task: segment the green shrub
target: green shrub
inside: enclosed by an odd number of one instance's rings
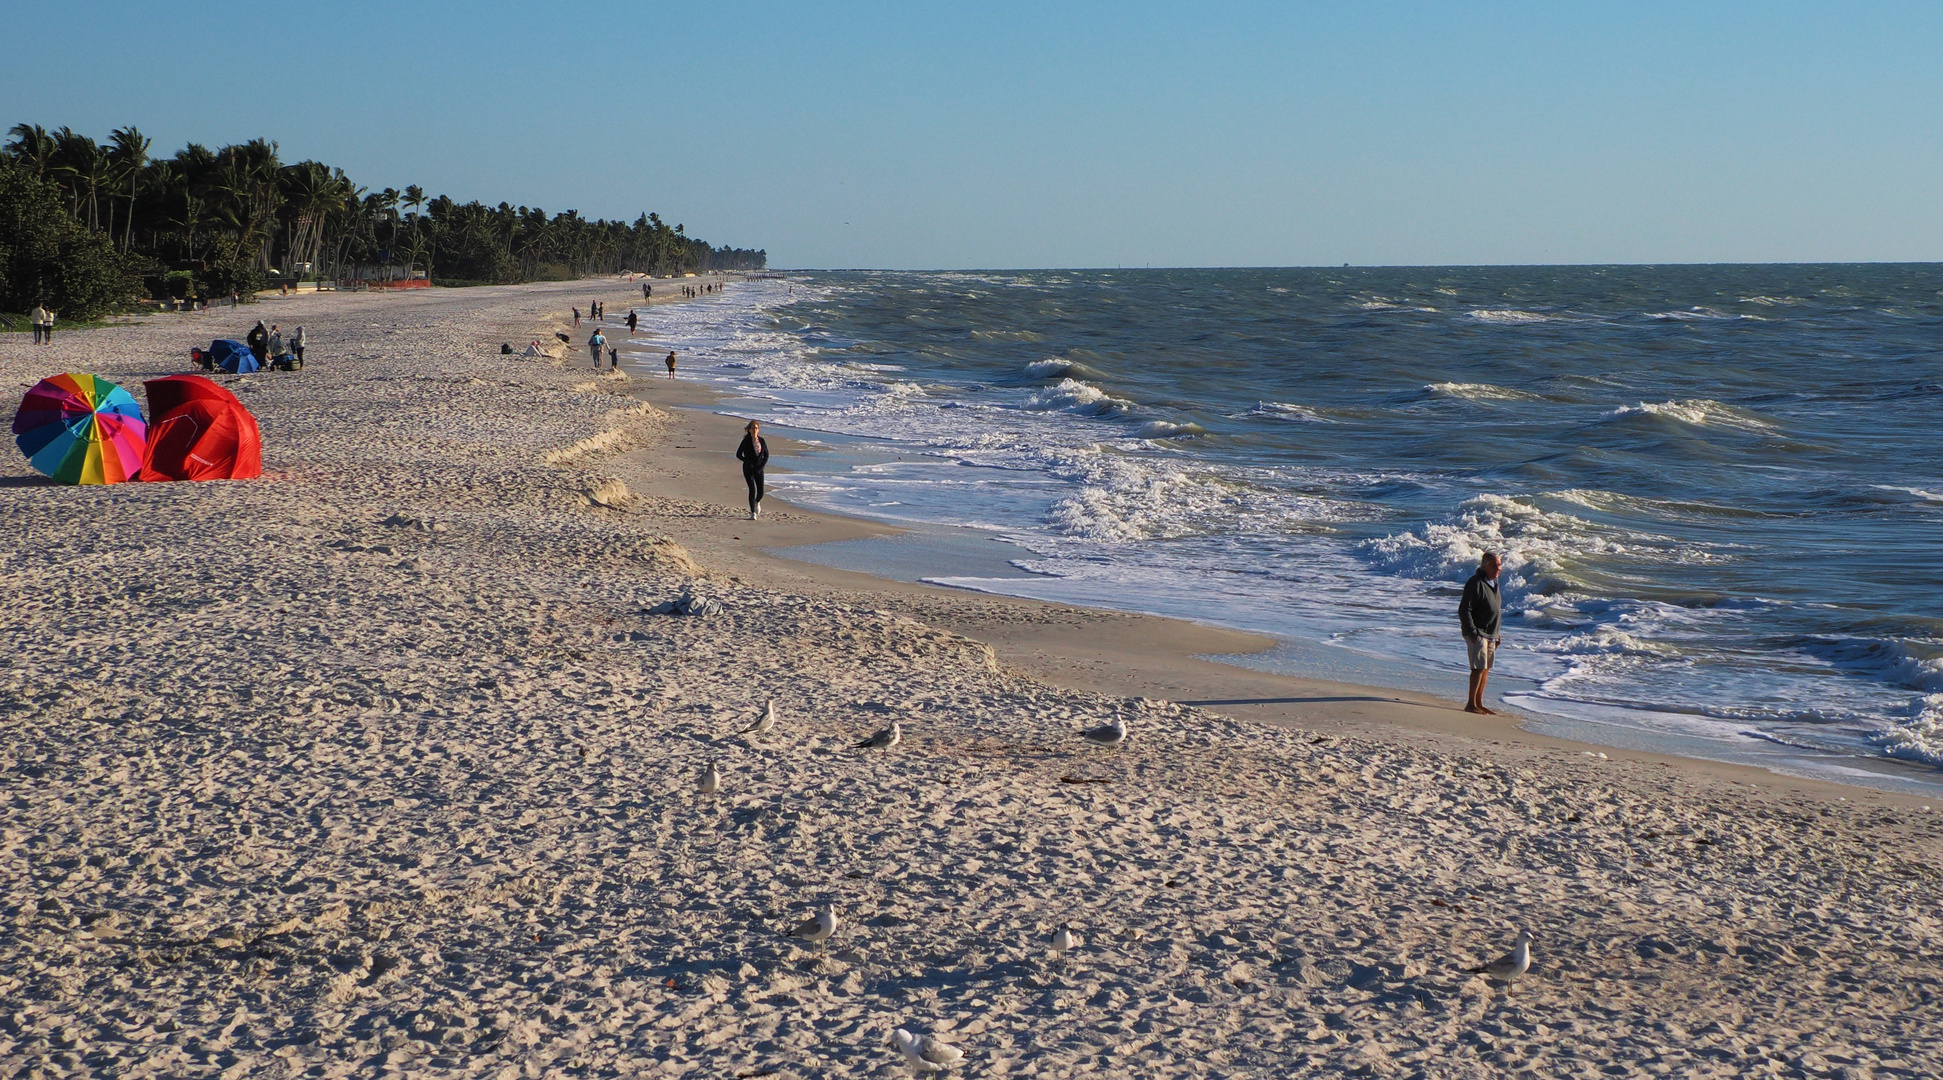
[[[0,160],[0,310],[26,310],[43,303],[65,321],[87,321],[133,299],[140,285],[107,238],[74,221],[63,205],[58,187],[29,174],[10,161]]]

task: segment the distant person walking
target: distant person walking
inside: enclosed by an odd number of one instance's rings
[[[665,359],[665,363],[669,379],[672,380],[676,378],[676,353],[670,350]]]
[[[650,284],[645,281],[642,284],[642,289],[644,301],[651,301],[652,292]]]
[[[638,319],[635,309],[630,309],[626,320],[626,324],[630,334],[636,333],[638,325]]]
[[[1496,714],[1483,704],[1484,691],[1500,640],[1502,600],[1498,584],[1502,563],[1497,552],[1485,552],[1477,570],[1464,586],[1458,613],[1469,661],[1469,694],[1464,711],[1486,715]]]
[[[572,324],[574,328],[578,328],[581,324],[581,312],[576,306],[572,310]]]
[[[33,343],[38,345],[51,343],[52,328],[54,320],[54,314],[38,303],[29,314],[33,332]]]
[[[593,365],[596,371],[600,370],[602,358],[602,350],[606,343],[604,337],[597,328],[588,340],[587,344],[593,359]]]
[[[752,420],[745,426],[745,435],[736,452],[736,458],[742,462],[743,473],[748,490],[749,513],[751,521],[759,518],[760,504],[764,494],[764,472],[769,456],[765,440],[761,437],[759,421]]]

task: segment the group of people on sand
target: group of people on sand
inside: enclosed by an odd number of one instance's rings
[[[586,342],[594,370],[601,371],[604,351],[610,371],[619,371],[618,348],[611,345],[597,325]],[[630,309],[624,321],[630,336],[638,332],[639,318],[635,309]],[[664,361],[669,379],[676,378],[677,354],[672,350],[667,353]],[[604,303],[596,301],[590,304],[589,318],[599,320],[605,316]],[[578,307],[570,308],[574,327],[581,326],[582,315]],[[568,339],[564,335],[560,335],[563,341]]]
[[[260,366],[272,370],[296,371],[303,367],[306,334],[302,325],[296,327],[286,340],[278,325],[272,324],[267,327],[260,319],[245,338],[245,342]]]
[[[694,298],[706,293],[712,293],[720,291],[720,283],[707,283],[697,286],[683,285],[683,295],[688,298]]]

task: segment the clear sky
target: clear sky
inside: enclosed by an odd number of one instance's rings
[[[713,243],[765,247],[782,267],[964,267],[1943,260],[1943,3],[1009,3],[606,2],[530,3],[28,3],[0,5],[10,43],[0,74],[0,124],[67,125],[100,138],[133,122],[169,153],[186,143],[275,138],[287,160],[312,157],[345,168],[357,182],[630,219],[651,209]]]

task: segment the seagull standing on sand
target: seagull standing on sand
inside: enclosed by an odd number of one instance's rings
[[[761,714],[746,728],[739,733],[743,735],[762,735],[767,734],[774,729],[779,719],[774,701],[770,698],[766,705],[765,711]]]
[[[1118,747],[1128,738],[1128,727],[1123,717],[1116,715],[1109,724],[1085,730],[1081,734],[1086,741],[1098,745],[1108,747]]]
[[[1067,927],[1061,927],[1053,935],[1051,939],[1051,949],[1056,954],[1064,954],[1080,947],[1083,943],[1083,939]]]
[[[709,762],[698,781],[698,789],[702,794],[711,795],[719,791],[721,784],[721,777],[715,762]]]
[[[901,724],[894,721],[890,726],[875,733],[868,738],[856,744],[857,748],[874,749],[886,749],[897,746],[901,741]]]
[[[904,1028],[893,1029],[889,1036],[889,1043],[897,1049],[915,1073],[941,1072],[961,1063],[965,1056],[963,1051],[938,1039],[933,1035],[926,1035],[920,1038]]]
[[[828,939],[835,931],[837,924],[837,916],[833,905],[827,905],[812,918],[799,925],[791,931],[787,936],[819,945]]]
[[[1531,961],[1530,947],[1535,939],[1529,931],[1521,929],[1514,941],[1513,952],[1482,966],[1464,969],[1470,974],[1485,974],[1496,981],[1507,982],[1515,980],[1527,972]]]

